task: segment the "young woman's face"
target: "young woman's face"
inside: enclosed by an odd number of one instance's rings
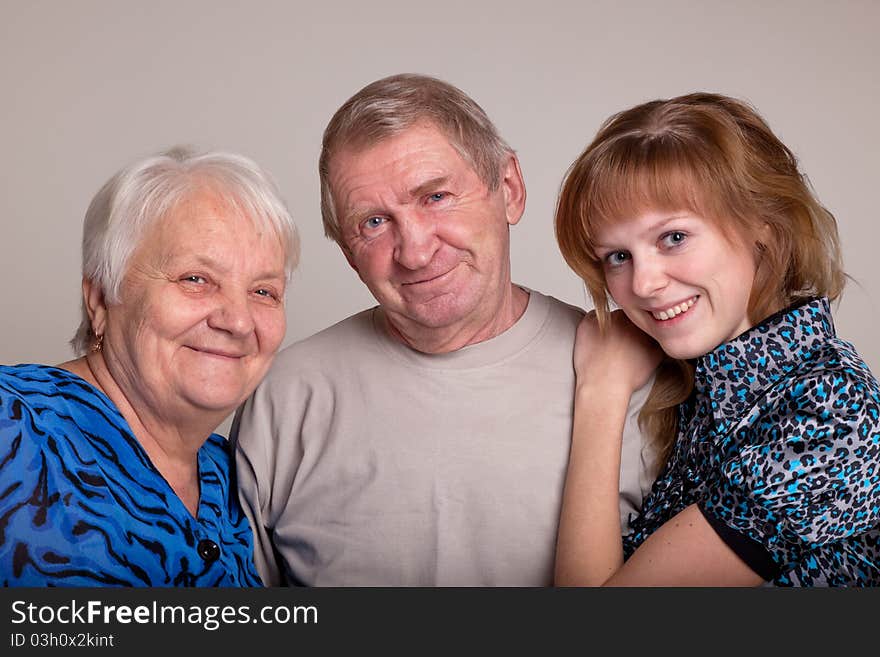
[[[750,328],[747,310],[756,268],[752,245],[741,242],[731,242],[712,221],[688,212],[649,211],[611,224],[598,231],[596,253],[602,261],[608,292],[633,323],[655,339],[669,356],[679,359],[698,358]]]

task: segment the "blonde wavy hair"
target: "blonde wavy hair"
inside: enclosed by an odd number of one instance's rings
[[[606,326],[610,312],[609,297],[602,264],[595,252],[596,234],[604,225],[651,210],[688,211],[715,222],[732,243],[754,244],[756,271],[748,306],[748,317],[752,325],[805,297],[822,296],[837,300],[845,283],[836,220],[817,199],[806,176],[799,169],[796,157],[773,133],[763,118],[746,102],[718,94],[694,93],[670,99],[650,101],[611,116],[566,173],[560,192],[555,219],[556,240],[568,265],[582,278],[593,301],[600,327]],[[687,362],[667,358],[658,369],[656,380],[638,419],[641,427],[656,443],[662,466],[671,451],[677,429],[677,406],[688,398],[693,388],[693,367]]]

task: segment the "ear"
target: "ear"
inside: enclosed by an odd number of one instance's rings
[[[507,222],[511,226],[518,223],[524,211],[526,200],[526,190],[517,156],[511,153],[502,167],[501,172],[501,188],[504,194]]]
[[[103,290],[99,284],[87,278],[83,278],[82,283],[83,298],[87,312],[89,316],[93,332],[97,336],[103,335],[106,328],[107,314],[107,310]]]

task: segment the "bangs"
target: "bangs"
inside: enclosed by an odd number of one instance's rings
[[[597,232],[612,223],[633,218],[648,211],[675,212],[686,211],[705,218],[717,219],[730,211],[730,205],[724,201],[730,196],[719,181],[728,179],[717,170],[717,164],[694,148],[663,136],[658,136],[647,140],[618,140],[603,152],[597,153],[589,177],[590,182],[584,198],[583,215],[589,246],[595,251]]]

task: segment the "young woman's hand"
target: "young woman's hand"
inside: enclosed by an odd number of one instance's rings
[[[594,312],[587,313],[578,326],[574,351],[574,361],[578,388],[586,386],[595,389],[615,390],[630,394],[645,385],[662,360],[663,352],[655,341],[633,324],[621,310],[614,310],[604,331],[600,329]]]

